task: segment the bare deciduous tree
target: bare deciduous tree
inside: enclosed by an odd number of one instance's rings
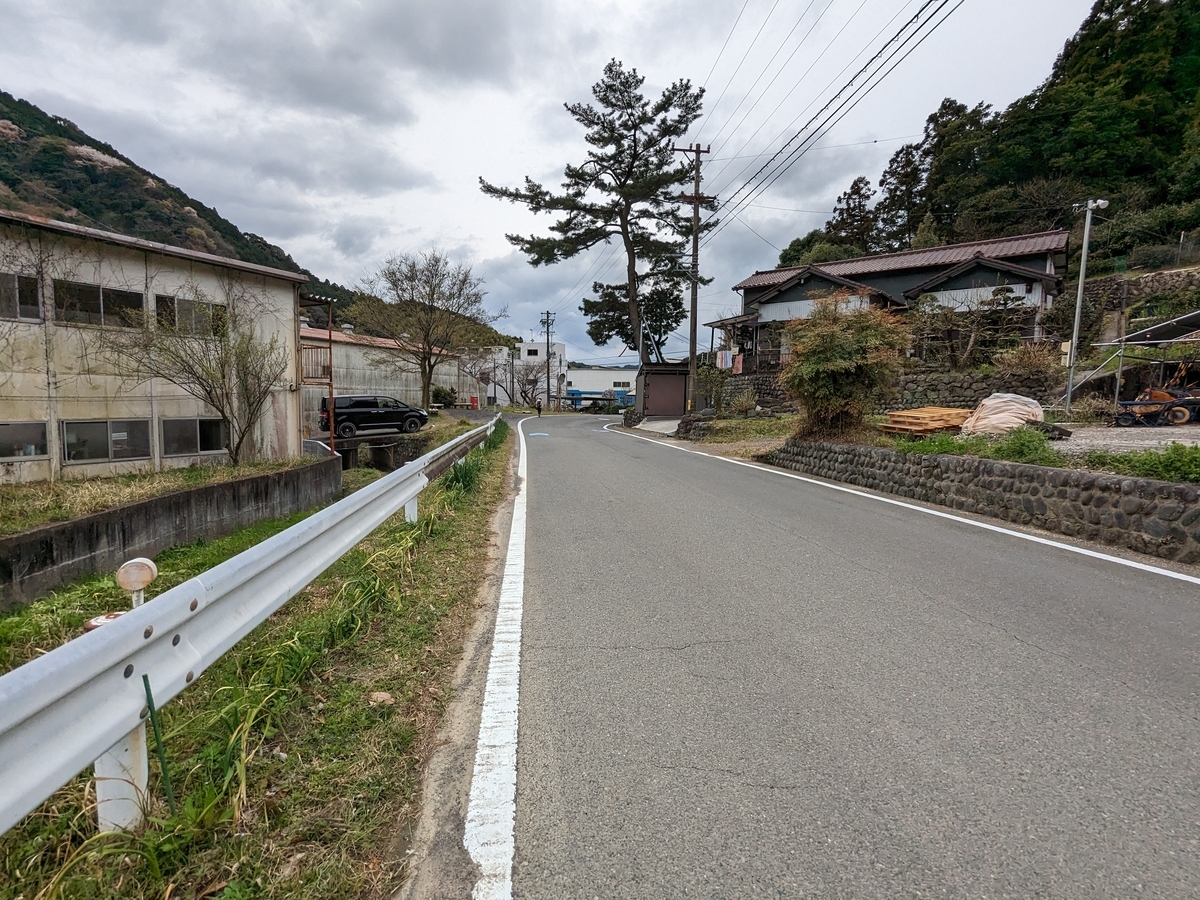
[[[546,368],[543,362],[533,360],[529,361],[517,361],[513,363],[513,377],[516,389],[523,403],[528,406],[533,406],[538,397],[546,392]]]
[[[391,340],[395,347],[371,349],[367,354],[375,364],[407,371],[418,370],[422,385],[422,406],[429,408],[434,371],[457,350],[476,342],[480,325],[489,325],[506,315],[503,311],[493,314],[483,304],[482,280],[473,275],[468,265],[451,263],[443,252],[433,249],[416,254],[403,254],[390,257],[378,271],[363,281],[364,296],[351,308],[350,316],[363,331]]]
[[[254,433],[265,412],[270,396],[289,367],[289,354],[276,335],[264,337],[256,326],[265,309],[263,298],[236,278],[221,279],[221,297],[212,297],[192,282],[177,292],[172,315],[161,311],[155,321],[142,314],[130,318],[125,328],[98,329],[96,333],[102,354],[123,374],[140,382],[160,377],[207,404],[225,423],[228,454],[233,465],[252,457],[256,451]]]

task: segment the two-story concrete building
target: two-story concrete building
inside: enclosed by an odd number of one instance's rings
[[[215,307],[253,302],[255,335],[265,340],[274,337],[287,356],[286,372],[272,390],[253,439],[259,454],[280,457],[301,453],[298,316],[299,288],[308,276],[67,223],[0,210],[0,482],[110,475],[227,459],[225,428],[216,412],[178,385],[161,379],[139,380],[105,349],[104,331],[125,328],[142,317],[175,323],[210,321]]]

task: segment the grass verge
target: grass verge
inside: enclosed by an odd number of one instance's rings
[[[785,439],[791,436],[803,422],[803,416],[796,414],[766,418],[745,418],[715,419],[708,423],[709,430],[701,442],[711,444],[732,443],[750,440],[767,439]]]
[[[1161,451],[1154,450],[1119,452],[1092,450],[1076,455],[1069,455],[1056,449],[1043,433],[1029,428],[1020,428],[999,437],[939,433],[916,439],[896,438],[893,447],[903,452],[960,455],[1062,468],[1081,468],[1101,472],[1180,483],[1200,483],[1200,447],[1173,443]]]
[[[0,536],[18,533],[47,523],[63,521],[180,490],[279,471],[308,463],[312,459],[296,458],[252,461],[234,466],[222,464],[199,465],[153,473],[142,473],[109,477],[0,485]]]
[[[164,809],[157,762],[151,760],[151,824],[140,835],[95,835],[91,779],[81,775],[0,840],[0,898],[222,898],[372,898],[390,895],[404,874],[404,844],[396,838],[415,817],[420,759],[433,734],[486,566],[491,515],[505,494],[508,428],[501,426],[491,440],[423,493],[418,523],[392,518],[268,621],[163,710],[165,745],[181,809],[173,817]],[[29,658],[74,633],[88,611],[118,608],[126,601],[109,581],[94,579],[0,620],[0,650],[11,665]],[[256,525],[222,540],[170,551],[160,556],[160,591],[302,517]]]

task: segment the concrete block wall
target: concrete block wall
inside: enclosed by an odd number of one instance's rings
[[[767,462],[785,468],[886,493],[1025,525],[1032,525],[1054,533],[1085,538],[1184,563],[1200,563],[1200,486],[945,455],[907,454],[889,449],[791,439],[765,458]]]
[[[217,538],[265,519],[286,516],[336,499],[341,493],[341,458],[335,456],[293,469],[180,491],[61,523],[54,523],[0,539],[0,610],[25,605],[62,584],[99,572],[115,572],[124,561],[139,556],[151,557],[168,548],[201,539]]]

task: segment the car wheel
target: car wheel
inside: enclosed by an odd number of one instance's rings
[[[338,436],[345,438],[351,438],[356,434],[357,428],[355,424],[347,421],[339,424],[337,430]]]
[[[414,433],[421,428],[421,424],[419,420],[415,418],[409,418],[404,421],[402,428],[405,433]]]

